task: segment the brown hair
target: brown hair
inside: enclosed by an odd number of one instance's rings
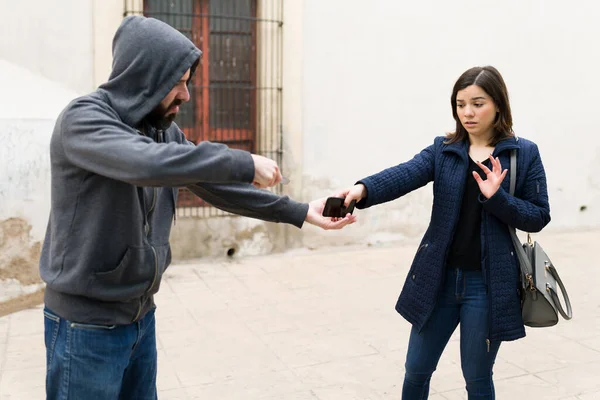
[[[504,81],[497,69],[491,66],[486,66],[482,67],[474,67],[464,72],[457,80],[452,91],[451,102],[453,116],[456,122],[456,132],[448,133],[446,137],[446,144],[462,141],[468,138],[468,133],[461,123],[457,113],[457,93],[462,90],[472,85],[478,86],[490,96],[499,110],[493,125],[494,132],[489,145],[495,146],[501,140],[514,136],[512,128],[512,118],[507,89]]]

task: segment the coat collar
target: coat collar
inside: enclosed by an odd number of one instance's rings
[[[515,133],[515,136],[505,139],[499,142],[496,146],[493,153],[493,156],[497,156],[499,154],[504,151],[515,149],[519,149],[520,147],[519,138],[518,138]]]
[[[444,145],[443,152],[450,152],[458,154],[464,161],[468,161],[468,140],[464,140],[460,142],[455,142],[448,145]],[[508,138],[501,141],[496,145],[492,155],[495,157],[504,151],[520,148],[519,138],[515,135],[516,136]]]

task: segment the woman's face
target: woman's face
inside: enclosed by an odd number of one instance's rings
[[[471,85],[464,89],[457,92],[456,102],[457,104],[457,114],[462,125],[470,135],[481,137],[486,137],[490,138],[494,135],[492,127],[494,123],[498,109],[491,97],[480,87],[476,85]]]

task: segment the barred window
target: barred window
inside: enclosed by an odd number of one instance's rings
[[[176,120],[188,139],[196,143],[207,140],[224,143],[233,148],[243,149],[272,158],[281,163],[282,136],[281,131],[281,70],[282,0],[143,0],[143,11],[132,9],[133,0],[126,0],[126,15],[139,13],[162,20],[177,29],[193,41],[204,52],[189,87],[191,100],[182,106]],[[180,190],[178,206],[195,207],[206,205],[186,190]]]

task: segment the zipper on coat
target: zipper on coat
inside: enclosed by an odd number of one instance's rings
[[[492,307],[491,303],[490,282],[489,255],[489,245],[487,229],[487,218],[484,212],[482,210],[482,223],[484,227],[485,248],[486,254],[481,256],[485,258],[485,263],[483,263],[482,268],[485,268],[485,281],[487,293],[488,301],[488,338],[486,338],[487,352],[490,352],[491,341],[490,339],[491,335],[492,321]],[[499,152],[497,152],[497,146],[493,152],[492,156],[497,157]],[[538,184],[537,189],[539,193],[539,181]],[[511,149],[514,147],[510,147],[507,149]]]
[[[147,213],[148,221],[150,221],[150,216],[154,209],[156,205],[158,195],[156,186],[152,189],[153,195],[151,205]],[[162,142],[162,137],[163,133],[160,129],[157,133],[157,142],[160,143]],[[150,225],[150,222],[147,223]]]
[[[153,279],[150,286],[148,288],[145,293],[149,293],[153,287],[156,282],[158,274],[158,258],[157,253],[155,247],[150,244],[150,241],[148,237],[148,242],[153,253],[154,261],[154,272]],[[150,227],[150,222],[152,213],[156,206],[158,194],[158,190],[155,186],[153,189],[153,197],[151,206],[148,212],[148,224]],[[162,130],[157,130],[157,139],[158,143],[162,143],[164,138]]]
[[[144,226],[146,237],[148,238],[150,234],[151,230],[150,217],[156,205],[158,194],[158,190],[157,188],[153,188],[152,194],[153,194],[151,205],[149,209],[146,213],[146,222],[147,220],[145,227]]]
[[[462,182],[460,190],[460,195],[457,203],[459,205],[455,214],[455,221],[450,238],[446,247],[446,248],[442,265],[442,270],[441,279],[436,295],[436,304],[441,292],[442,292],[445,280],[447,267],[447,260],[452,241],[457,230],[458,220],[460,216],[460,210],[464,193],[466,182],[466,173],[468,170],[468,152],[467,154],[467,158],[463,157],[463,161],[467,162],[467,166],[463,175],[465,178]],[[419,330],[419,334],[426,325],[432,314],[435,307],[435,304],[434,306],[425,319],[422,326]]]
[[[177,189],[169,189],[173,192],[171,194],[173,202],[173,225],[176,225],[177,216],[176,214],[177,208],[174,190],[179,190]],[[165,142],[164,137],[164,131],[162,130],[158,130],[157,135],[157,139],[158,143],[163,143]]]
[[[152,250],[154,259],[154,271],[153,280],[147,290],[146,288],[145,294],[149,293],[155,284],[157,279],[158,273],[158,259],[155,247],[151,245],[149,239],[150,229],[150,217],[153,210],[155,206],[156,202],[157,192],[156,194],[157,189],[155,187],[153,190],[153,199],[151,207],[146,215],[147,215],[147,224],[145,228],[146,237],[149,245]],[[140,298],[139,301],[138,310],[133,320],[135,322],[139,317],[141,313],[143,303],[142,300],[144,298]]]
[[[488,339],[486,339],[487,347],[489,353],[490,349],[490,342],[492,323],[492,299],[490,287],[490,279],[489,256],[489,245],[487,225],[487,217],[484,212],[483,216],[483,220],[485,237],[485,252],[486,250],[485,258],[485,262],[483,266],[486,270],[485,276],[486,276],[487,297],[488,303]]]
[[[153,187],[153,196],[152,203],[150,208],[146,214],[147,224],[145,227],[146,238],[151,249],[152,249],[154,260],[154,272],[153,279],[149,287],[146,289],[145,294],[149,293],[155,284],[157,279],[158,273],[158,259],[155,247],[150,244],[149,235],[151,230],[150,223],[150,219],[152,212],[155,208],[157,195],[157,189]],[[141,313],[143,303],[142,301],[143,297],[139,299],[138,310],[133,320],[135,322],[139,317]]]
[[[153,188],[152,192],[153,194],[151,205],[148,211],[145,212],[146,216],[146,224],[144,228],[147,240],[149,245],[152,250],[154,258],[154,273],[153,280],[147,290],[143,293],[148,294],[156,282],[158,274],[158,259],[157,255],[156,250],[150,243],[149,237],[151,230],[150,219],[151,221],[151,215],[155,207],[157,202],[158,192],[158,188]],[[143,305],[143,296],[139,298],[139,303],[137,312],[133,320],[135,322],[139,317],[141,313]],[[163,133],[161,129],[157,133],[157,142],[162,142],[163,138]]]
[[[147,235],[148,242],[153,253],[155,262],[155,269],[154,276],[152,282],[152,283],[147,290],[146,293],[150,291],[156,281],[158,272],[158,259],[155,247],[150,244],[150,241],[148,236]],[[153,188],[153,201],[151,206],[148,212],[148,225],[150,228],[150,218],[155,207],[156,203],[156,199],[158,195],[157,190],[157,188]]]

